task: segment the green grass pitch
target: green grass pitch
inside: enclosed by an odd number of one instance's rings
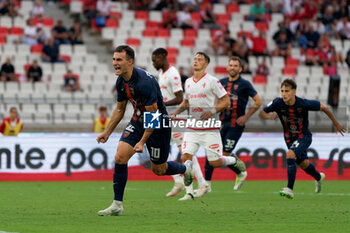
[[[172,188],[172,182],[128,182],[125,194],[124,207],[125,211],[123,216],[115,217],[100,217],[96,214],[98,210],[108,207],[111,203],[113,195],[112,182],[0,182],[0,231],[26,233],[46,233],[65,232],[69,233],[128,232],[167,232],[237,232],[241,233],[248,232],[269,232],[314,233],[328,232],[337,233],[350,232],[350,181],[324,181],[322,193],[314,194],[314,181],[297,181],[295,187],[295,199],[291,200],[280,197],[277,192],[286,185],[286,181],[247,181],[239,192],[232,191],[233,183],[214,181],[212,185],[213,192],[193,201],[179,202],[178,200],[184,193],[172,198],[165,197],[165,193]]]

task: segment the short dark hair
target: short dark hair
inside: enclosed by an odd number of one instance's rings
[[[107,108],[104,106],[100,106],[99,109],[99,111],[107,111]]]
[[[243,63],[241,59],[237,56],[232,56],[231,58],[230,56],[229,63],[232,59],[232,61],[238,61],[241,68],[242,66],[243,68]]]
[[[200,55],[204,56],[204,57],[208,64],[210,63],[210,58],[206,53],[199,51],[201,52],[198,52],[194,55]]]
[[[17,108],[16,107],[12,107],[8,110],[11,112],[12,110],[16,110],[17,112]]]
[[[286,79],[281,83],[281,87],[285,86],[287,87],[291,87],[291,89],[295,89],[295,90],[297,89],[297,85],[296,82],[292,79]]]
[[[168,51],[166,49],[162,48],[158,48],[154,50],[152,54],[153,55],[157,56],[160,55],[164,57],[167,57],[168,53]]]
[[[121,46],[117,46],[114,51],[115,52],[121,53],[121,52],[125,51],[127,59],[128,60],[132,59],[135,60],[135,53],[134,51],[130,46],[126,45],[119,45]]]

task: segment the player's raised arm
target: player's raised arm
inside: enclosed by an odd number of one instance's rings
[[[145,129],[142,137],[138,143],[134,146],[134,151],[137,152],[143,152],[143,149],[144,145],[153,132],[155,130],[153,129]],[[157,103],[154,103],[154,104],[146,106],[145,107],[146,111],[151,112],[156,112],[158,110],[157,105]]]
[[[242,126],[245,125],[245,124],[250,117],[261,107],[262,103],[262,101],[259,95],[257,94],[251,98],[254,100],[254,103],[246,114],[242,116],[237,119],[237,123]]]
[[[127,100],[122,100],[124,101],[118,101],[116,106],[113,112],[109,123],[104,131],[96,139],[98,143],[102,142],[103,143],[107,142],[107,141],[109,137],[121,120],[123,118],[125,111],[127,103]]]
[[[323,111],[332,121],[335,128],[336,133],[338,133],[338,132],[343,136],[346,131],[345,127],[340,124],[337,120],[334,115],[331,111],[325,104],[321,103],[320,107],[320,111]]]

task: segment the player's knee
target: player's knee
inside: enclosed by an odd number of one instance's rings
[[[115,154],[115,163],[118,164],[126,164],[128,161],[122,157],[117,154],[116,156]]]
[[[152,171],[155,175],[159,176],[163,176],[165,174],[165,170],[163,168],[157,167],[152,167]]]
[[[307,160],[302,161],[300,164],[298,164],[300,168],[304,170],[305,169],[309,166],[309,161]]]
[[[296,156],[293,150],[289,150],[287,153],[286,158],[289,159],[296,159]]]

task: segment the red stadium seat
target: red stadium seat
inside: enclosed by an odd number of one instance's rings
[[[60,58],[64,60],[66,64],[69,64],[70,62],[70,56],[61,54],[60,57]]]
[[[6,44],[6,36],[2,35],[0,35],[0,45],[2,45]]]
[[[26,73],[28,73],[28,71],[30,67],[32,64],[31,63],[27,63],[24,68]]]
[[[149,37],[153,38],[156,37],[157,30],[153,29],[145,29],[143,32],[143,36],[145,37]]]
[[[218,16],[217,20],[217,24],[224,26],[226,26],[230,20],[231,19],[230,14],[226,13],[227,14],[220,14],[216,15]]]
[[[225,66],[216,66],[214,70],[215,73],[218,74],[227,74],[227,67]]]
[[[118,26],[118,21],[115,19],[107,19],[106,22],[106,27],[109,28],[117,28]]]
[[[157,30],[157,36],[159,37],[168,38],[170,37],[170,33],[169,29],[161,29]]]
[[[126,42],[128,46],[129,45],[135,47],[139,47],[140,45],[140,40],[137,38],[128,38]]]
[[[268,23],[266,22],[256,22],[255,25],[256,29],[259,30],[267,31],[268,29]]]
[[[54,26],[54,19],[52,18],[43,18],[42,21],[43,26],[46,27],[53,28]]]
[[[33,45],[31,48],[31,52],[34,54],[41,54],[42,53],[43,45],[41,44],[37,44],[39,45]]]
[[[146,23],[146,27],[147,29],[152,28],[152,29],[155,28],[159,28],[159,23],[155,21],[153,21],[147,20]]]
[[[299,65],[299,60],[295,58],[288,57],[287,59],[286,57],[286,66],[291,67],[297,68]]]
[[[267,81],[267,79],[265,75],[257,74],[253,77],[253,80],[254,84],[261,84],[266,85]]]
[[[68,6],[70,5],[71,0],[61,0],[62,3]]]
[[[109,15],[111,16],[109,17],[116,19],[120,19],[122,16],[123,15],[119,12],[115,11],[111,11]]]
[[[23,34],[23,28],[19,27],[14,27],[10,28],[10,34],[15,35],[22,36]]]
[[[197,38],[197,31],[193,29],[185,29],[184,32],[184,38],[189,39],[193,39]]]
[[[143,20],[147,20],[148,18],[148,11],[136,11],[135,16],[136,19]]]
[[[6,37],[8,33],[8,28],[6,27],[0,27],[0,36],[5,36]]]
[[[228,4],[226,7],[226,12],[230,14],[234,13],[238,13],[239,11],[239,6],[236,4]]]
[[[283,75],[288,75],[295,76],[296,74],[296,67],[293,67],[287,66],[285,67],[284,67],[282,71]]]
[[[200,12],[192,12],[191,15],[192,21],[201,22],[202,20]]]
[[[176,64],[176,56],[170,56],[168,55],[167,57],[169,64],[174,65]]]
[[[178,48],[174,47],[167,47],[166,49],[168,52],[168,56],[177,56],[178,54]]]
[[[195,43],[195,40],[191,38],[187,39],[189,38],[186,38],[181,41],[181,46],[190,47],[194,47]]]

